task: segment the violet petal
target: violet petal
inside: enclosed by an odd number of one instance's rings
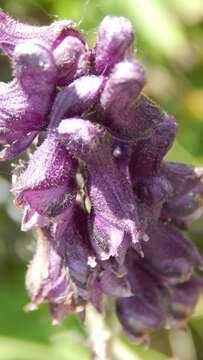
[[[64,140],[69,151],[75,156],[80,158],[85,161],[88,174],[88,191],[93,208],[91,227],[93,227],[92,240],[92,244],[102,260],[106,259],[111,255],[115,256],[120,245],[127,233],[130,236],[131,240],[137,247],[138,251],[141,251],[139,240],[144,235],[142,225],[138,216],[133,193],[129,184],[121,175],[113,159],[111,146],[106,131],[101,127],[91,123],[87,120],[77,119],[76,118],[63,120],[58,127],[59,136]]]
[[[68,20],[57,21],[47,26],[36,26],[24,24],[17,21],[13,19],[8,15],[0,8],[0,46],[6,54],[12,57],[15,46],[20,42],[26,40],[35,40],[36,42],[45,46],[49,49],[55,48],[60,41],[66,36],[67,32],[74,31],[74,24],[72,21]]]
[[[76,187],[75,178],[77,167],[77,161],[72,159],[63,145],[62,146],[54,134],[50,134],[45,140],[40,147],[36,149],[24,173],[21,174],[14,186],[14,190],[17,194],[16,203],[19,205],[28,203],[32,209],[36,210],[41,215],[47,215],[51,216],[55,215],[64,209],[64,207],[69,206],[76,195]]]
[[[50,128],[54,128],[58,126],[60,121],[64,118],[74,116],[80,115],[85,112],[88,112],[91,108],[96,102],[99,95],[102,90],[104,81],[103,77],[92,76],[84,76],[78,79],[73,82],[68,86],[59,92],[55,99],[51,113],[50,120]]]
[[[202,266],[202,259],[200,255],[194,245],[185,238],[184,238],[182,234],[171,225],[159,222],[153,225],[148,229],[147,233],[149,237],[149,241],[143,243],[144,259],[142,261],[147,263],[150,269],[164,278],[169,283],[175,283],[183,281],[189,277],[193,269],[194,265]]]
[[[101,23],[98,30],[98,34],[96,42],[95,52],[96,72],[98,74],[104,74],[108,73],[115,63],[122,60],[126,51],[130,46],[133,41],[134,37],[133,32],[133,28],[131,22],[127,18],[123,17],[110,16],[106,16]]]

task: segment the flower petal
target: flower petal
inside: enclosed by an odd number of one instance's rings
[[[59,92],[55,99],[52,110],[50,118],[50,128],[54,128],[58,126],[60,121],[64,118],[74,116],[81,115],[82,113],[90,111],[90,110],[97,101],[99,95],[103,88],[104,78],[92,75],[90,76],[84,76],[76,80],[64,89]]]
[[[89,65],[87,47],[80,39],[74,36],[68,36],[57,46],[53,53],[57,68],[57,85],[67,85],[73,81],[73,80],[79,76],[85,75],[89,70]]]
[[[176,163],[164,163],[161,168],[161,171],[171,184],[172,190],[170,196],[165,203],[162,210],[161,217],[164,221],[169,221],[173,223],[177,226],[183,229],[187,227],[188,223],[199,218],[203,212],[202,199],[203,201],[203,186],[202,182],[203,174],[202,168],[196,169],[189,165]]]
[[[77,161],[70,156],[64,146],[60,144],[55,135],[52,134],[47,137],[39,148],[37,148],[26,169],[20,176],[14,186],[14,190],[17,194],[16,204],[19,205],[28,203],[32,209],[37,211],[41,215],[46,215],[53,216],[62,211],[65,207],[69,206],[76,195],[76,187],[75,178],[77,167]]]
[[[200,255],[192,243],[191,243],[178,231],[171,225],[159,222],[153,225],[148,229],[147,233],[149,237],[149,241],[143,243],[144,258],[143,262],[147,264],[149,269],[165,279],[166,283],[170,283],[172,284],[184,281],[190,276],[194,265],[202,266],[202,259]]]
[[[96,73],[101,74],[108,73],[115,63],[122,60],[126,51],[130,46],[133,41],[134,37],[133,32],[133,28],[131,22],[127,18],[123,17],[110,16],[106,16],[101,23],[99,27],[95,50]]]
[[[37,243],[37,247],[35,255],[32,261],[29,266],[26,278],[26,285],[33,305],[37,305],[41,303],[44,299],[52,301],[64,302],[69,294],[71,294],[73,290],[67,274],[65,269],[63,266],[63,261],[56,249],[56,245],[51,237],[49,228],[45,228],[40,231]]]
[[[144,235],[142,225],[139,218],[132,190],[128,183],[121,175],[113,159],[111,145],[108,139],[107,132],[101,127],[92,123],[87,120],[77,119],[76,118],[63,120],[58,127],[59,134],[66,144],[67,149],[75,156],[81,158],[86,164],[88,176],[88,192],[93,208],[91,228],[93,226],[92,239],[92,244],[100,257],[104,260],[104,255],[106,259],[112,255],[116,256],[116,248],[114,248],[114,254],[110,253],[114,246],[113,243],[119,248],[121,242],[124,238],[124,234],[128,235],[139,251],[141,251],[139,240]],[[112,241],[112,248],[109,246]]]
[[[34,40],[38,43],[41,44],[49,49],[55,48],[60,41],[66,36],[67,32],[74,31],[74,24],[72,21],[68,20],[57,21],[52,24],[48,26],[34,26],[21,23],[13,19],[8,15],[0,8],[0,46],[6,54],[12,57],[15,46],[20,42],[24,40]]]
[[[201,278],[195,275],[193,275],[189,281],[182,283],[170,288],[170,292],[167,300],[168,321],[169,325],[181,326],[185,326],[186,321],[193,311],[198,300],[200,293],[203,288],[203,282]]]
[[[1,154],[2,159],[9,159],[17,155],[27,147],[33,140],[37,133],[48,121],[47,116],[52,102],[52,98],[56,83],[56,67],[52,56],[47,49],[30,41],[17,44],[13,56],[14,72],[17,78],[8,84],[1,83],[0,88],[0,117],[1,137],[0,142],[3,144],[11,144],[10,148],[4,150]]]
[[[162,313],[161,309],[157,306],[152,305],[144,300],[136,296],[126,298],[119,298],[116,302],[116,310],[118,318],[122,325],[125,331],[130,338],[138,343],[149,343],[148,332],[153,329],[160,327],[163,323]]]
[[[131,172],[132,182],[135,184],[137,177],[146,177],[158,174],[163,158],[169,150],[172,145],[174,141],[177,129],[177,125],[175,117],[167,115],[164,120],[160,124],[156,126],[153,132],[149,138],[142,140],[138,141],[135,146],[131,158],[130,170]]]

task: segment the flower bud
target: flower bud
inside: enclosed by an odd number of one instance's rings
[[[97,39],[96,41],[95,52],[96,73],[100,75],[101,74],[107,74],[112,67],[118,62],[122,60],[126,51],[132,43],[134,38],[133,32],[133,28],[131,22],[126,18],[122,17],[110,16],[106,16],[101,23],[99,27]]]
[[[80,74],[80,76],[88,72],[88,58],[86,55],[87,50],[85,44],[81,40],[76,37],[68,36],[57,46],[53,53],[57,68],[57,85],[67,85],[73,81],[77,75],[78,71]],[[86,59],[86,63],[83,64],[83,69],[81,69],[80,61],[83,57],[83,63]]]
[[[47,116],[51,106],[53,94],[55,90],[56,80],[56,67],[52,55],[47,49],[42,46],[29,41],[25,41],[18,44],[15,49],[13,56],[14,73],[17,78],[8,84],[2,83],[0,87],[0,105],[1,131],[0,142],[4,144],[10,144],[10,147],[4,149],[0,154],[0,160],[10,159],[18,154],[31,144],[37,133],[47,122]]]
[[[133,142],[146,137],[150,135],[155,127],[161,122],[164,121],[166,116],[159,107],[143,95],[140,95],[145,82],[143,67],[136,61],[130,62],[127,61],[116,64],[107,81],[101,96],[100,104],[102,113],[101,117],[101,121],[109,130],[113,135],[124,140]]]

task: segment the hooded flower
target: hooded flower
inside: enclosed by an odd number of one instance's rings
[[[75,29],[75,23],[69,20],[57,21],[50,25],[46,26],[34,26],[21,23],[11,18],[0,9],[0,47],[9,57],[13,58],[16,45],[27,40],[27,44],[31,41],[44,47],[53,55],[57,68],[57,84],[62,85],[67,84],[80,74],[88,72],[89,66],[89,57],[88,48],[85,40],[81,33]]]
[[[9,159],[17,155],[29,146],[38,134],[38,140],[33,143],[31,155],[24,161],[16,165],[13,176],[13,190],[16,195],[16,205],[24,208],[22,230],[37,229],[38,237],[35,253],[27,271],[26,284],[31,300],[28,309],[36,308],[42,301],[47,301],[53,321],[59,324],[70,312],[78,312],[84,321],[86,303],[91,302],[100,313],[103,309],[102,304],[103,295],[113,298],[116,304],[116,312],[122,326],[131,339],[148,344],[150,331],[161,326],[183,326],[194,308],[203,285],[200,277],[195,274],[196,268],[202,269],[203,260],[194,245],[180,232],[194,219],[198,218],[202,212],[203,186],[202,181],[203,171],[184,164],[166,162],[164,158],[174,141],[177,129],[176,119],[165,112],[142,93],[146,81],[143,67],[136,59],[132,50],[133,28],[129,20],[122,17],[105,17],[99,28],[95,47],[89,50],[85,39],[71,21],[60,21],[44,27],[20,24],[0,10],[0,47],[12,59],[14,79],[10,84],[0,83],[0,144],[9,145],[0,154],[0,159]]]
[[[50,134],[37,149],[34,153],[24,172],[22,172],[15,182],[13,189],[17,193],[16,206],[29,204],[31,209],[37,211],[40,215],[55,216],[66,207],[70,205],[76,196],[76,181],[77,161],[70,156],[67,151],[54,134]]]
[[[30,145],[36,136],[38,131],[46,125],[48,113],[50,109],[56,81],[56,66],[52,54],[46,48],[31,41],[26,41],[18,44],[15,48],[13,56],[13,70],[15,78],[11,83],[1,83],[0,88],[0,143],[5,144],[10,144],[10,146],[4,149],[0,154],[0,159],[3,160],[9,159],[17,155]],[[41,100],[43,97],[43,103]]]
[[[88,176],[88,192],[93,209],[91,216],[90,226],[92,234],[92,244],[99,257],[104,260],[112,256],[117,256],[119,247],[124,245],[122,243],[127,240],[128,235],[133,243],[136,244],[138,251],[141,251],[139,241],[143,235],[141,223],[138,216],[132,190],[120,175],[112,156],[111,149],[111,145],[108,138],[108,134],[102,127],[93,124],[88,121],[77,118],[71,119],[63,120],[58,127],[58,132],[64,139],[68,149],[73,155],[82,159],[86,164]]]
[[[203,168],[194,168],[189,165],[178,163],[164,163],[162,167],[161,171],[171,184],[172,189],[171,194],[167,201],[164,203],[161,215],[163,219],[167,220],[173,223],[181,228],[186,228],[188,224],[192,221],[198,219],[202,215],[203,209],[203,185],[202,181],[203,177]]]
[[[123,17],[106,16],[101,23],[99,27],[98,34],[96,42],[95,51],[95,58],[96,74],[105,74],[109,72],[113,66],[124,58],[126,52],[129,50],[134,38],[133,29],[131,22],[127,19]]]
[[[158,124],[164,120],[166,116],[162,110],[155,104],[141,93],[145,83],[144,72],[142,66],[134,59],[130,61],[120,62],[115,65],[107,81],[103,92],[101,96],[100,104],[101,108],[101,121],[110,131],[113,135],[122,139],[134,142],[148,136]]]
[[[1,47],[5,53],[12,57],[16,44],[25,40],[37,40],[36,42],[48,47],[50,49],[55,48],[59,41],[65,37],[65,33],[73,27],[74,23],[69,20],[67,20],[56,22],[48,26],[38,27],[40,26],[33,26],[21,23],[13,19],[7,15],[1,8],[0,13],[0,41]]]

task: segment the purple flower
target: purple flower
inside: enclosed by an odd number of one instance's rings
[[[68,274],[63,264],[63,259],[57,251],[56,245],[53,240],[49,227],[40,230],[35,255],[29,266],[26,278],[26,285],[30,295],[33,306],[37,306],[39,304],[45,299],[49,301],[56,302],[64,302],[68,295],[72,293],[72,288],[71,283],[68,278]]]
[[[103,92],[102,93],[100,102],[101,112],[101,121],[110,131],[113,135],[122,139],[134,142],[138,140],[149,136],[157,125],[161,122],[165,120],[166,116],[162,110],[144,95],[141,95],[141,91],[145,83],[144,72],[142,66],[134,59],[131,61],[120,62],[115,65],[107,81]]]
[[[202,279],[195,274],[195,268],[202,268],[203,260],[196,247],[180,232],[202,213],[203,186],[202,181],[203,171],[184,164],[166,162],[164,158],[174,141],[177,129],[176,119],[165,112],[142,93],[146,81],[143,67],[135,58],[131,50],[133,39],[133,28],[129,20],[122,17],[105,17],[99,28],[95,47],[89,50],[85,39],[71,21],[60,21],[44,27],[31,26],[18,23],[0,10],[0,47],[12,59],[14,80],[8,84],[0,83],[0,144],[7,145],[0,154],[0,160],[11,159],[32,144],[32,152],[26,160],[16,165],[13,175],[13,190],[16,196],[16,205],[24,207],[22,230],[37,229],[38,237],[35,254],[27,273],[26,284],[31,300],[28,310],[47,300],[53,321],[60,324],[70,312],[77,312],[84,320],[86,303],[91,302],[101,313],[103,295],[113,298],[116,304],[116,312],[122,326],[131,339],[148,344],[150,331],[161,326],[182,326],[194,308],[203,285]]]
[[[47,124],[47,117],[51,107],[52,99],[55,90],[56,78],[56,66],[52,54],[46,48],[31,41],[26,41],[18,44],[15,48],[13,55],[13,65],[15,78],[10,84],[1,83],[0,86],[0,143],[11,145],[4,149],[0,154],[0,159],[3,160],[9,159],[17,155],[30,145],[37,134],[37,132]]]
[[[10,56],[12,56],[16,45],[20,42],[27,40],[33,40],[40,44],[45,46],[50,49],[54,49],[64,38],[68,32],[72,31],[74,24],[71,20],[67,20],[56,22],[48,26],[44,26],[42,27],[23,24],[15,20],[10,17],[0,9],[0,45],[4,52]]]
[[[48,135],[48,136],[41,145],[37,148],[25,169],[15,181],[13,189],[17,195],[16,200],[16,206],[29,204],[30,208],[36,211],[41,215],[52,216],[56,216],[59,212],[63,211],[65,207],[69,206],[75,198],[77,190],[76,185],[75,176],[77,169],[77,161],[70,156],[64,146],[59,141],[55,135]]]
[[[203,168],[196,168],[196,169],[189,165],[176,163],[164,163],[161,169],[161,171],[165,176],[171,184],[172,188],[171,194],[167,201],[164,203],[161,216],[163,219],[173,223],[181,228],[186,228],[188,224],[192,221],[198,219],[202,215],[203,209],[202,203],[203,197],[203,185],[202,181],[203,177]]]
[[[98,34],[96,42],[95,51],[95,56],[96,74],[105,74],[109,72],[114,65],[123,59],[127,50],[129,50],[134,38],[133,29],[131,22],[127,19],[123,17],[106,16],[101,23],[99,27]]]
[[[132,190],[127,181],[121,177],[117,167],[113,160],[111,149],[111,145],[108,139],[108,134],[103,128],[93,124],[87,120],[73,118],[62,121],[58,129],[59,134],[66,140],[66,146],[71,153],[86,162],[88,178],[87,184],[88,192],[93,208],[90,221],[91,223],[90,228],[92,245],[100,258],[104,260],[112,256],[117,256],[118,249],[126,239],[128,235],[137,248],[140,252],[139,240],[144,236],[141,223],[138,216],[133,194]]]

